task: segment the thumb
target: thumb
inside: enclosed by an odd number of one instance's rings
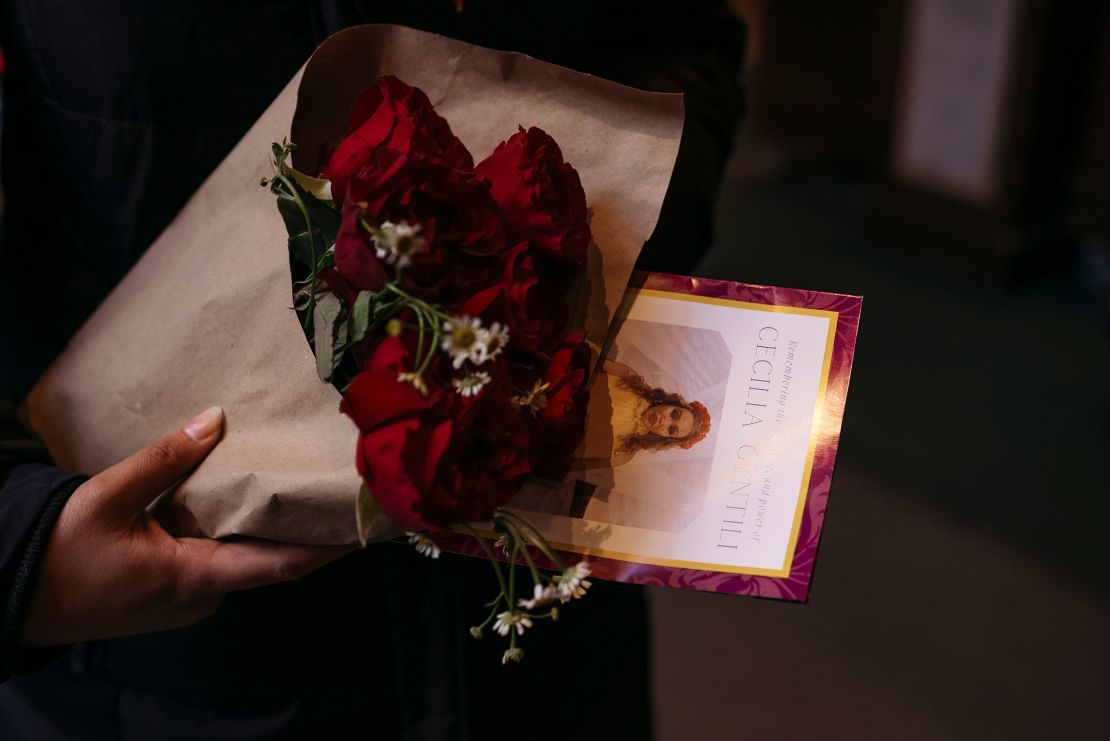
[[[121,519],[132,519],[151,502],[197,466],[207,455],[219,440],[223,425],[223,410],[215,406],[202,412],[182,427],[102,472],[89,481],[98,500],[94,505]]]

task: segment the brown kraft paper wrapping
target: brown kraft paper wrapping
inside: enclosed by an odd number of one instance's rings
[[[61,468],[92,475],[148,444],[209,405],[219,404],[227,414],[224,439],[194,473],[156,504],[159,518],[174,531],[217,538],[237,535],[313,544],[356,543],[355,504],[360,482],[354,464],[358,430],[339,410],[340,393],[317,377],[314,359],[291,306],[291,285],[285,230],[271,194],[257,183],[271,173],[270,144],[287,136],[299,146],[299,168],[309,171],[321,143],[335,143],[346,133],[348,109],[359,91],[385,73],[422,88],[478,161],[521,126],[540,126],[553,136],[579,173],[592,211],[595,242],[588,264],[590,298],[586,324],[591,341],[602,343],[640,249],[654,228],[676,156],[682,125],[681,96],[642,92],[513,53],[492,51],[408,28],[374,25],[347,29],[326,40],[70,342],[33,389],[22,409],[27,426],[40,436]],[[391,524],[384,521],[371,538],[394,535]]]

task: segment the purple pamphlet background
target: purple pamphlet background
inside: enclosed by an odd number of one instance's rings
[[[759,304],[817,309],[838,313],[824,404],[821,413],[813,463],[795,550],[789,576],[779,577],[739,574],[637,563],[602,557],[588,557],[595,577],[632,583],[751,595],[769,598],[804,601],[807,597],[829,495],[856,342],[862,299],[855,296],[653,273],[633,274],[630,286],[669,292],[727,299]],[[452,535],[437,539],[449,551],[484,557],[482,549],[468,536]],[[578,553],[566,553],[567,562],[573,563],[582,558]]]

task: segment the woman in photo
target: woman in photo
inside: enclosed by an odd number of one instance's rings
[[[688,449],[706,437],[710,428],[710,416],[706,407],[698,401],[687,402],[680,394],[647,385],[642,375],[624,363],[607,359],[600,366],[607,382],[608,393],[598,384],[591,395],[586,433],[576,465],[577,470],[617,467],[626,463],[642,451],[653,452],[677,448]]]

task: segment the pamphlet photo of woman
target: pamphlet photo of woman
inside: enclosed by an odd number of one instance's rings
[[[592,382],[585,435],[568,478],[558,487],[528,486],[512,503],[520,509],[615,525],[678,532],[698,514],[704,501],[714,449],[714,419],[719,419],[732,358],[723,337],[715,330],[640,320],[623,320],[615,340],[605,350]]]

